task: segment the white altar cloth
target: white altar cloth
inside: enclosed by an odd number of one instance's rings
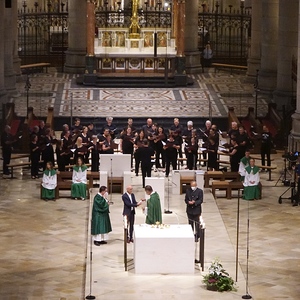
[[[170,227],[162,229],[158,228],[151,228],[151,225],[134,225],[134,257],[135,273],[144,274],[181,274],[194,273],[194,255],[195,249],[194,236],[190,225],[170,225]]]

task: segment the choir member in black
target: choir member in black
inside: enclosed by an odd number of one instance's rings
[[[177,143],[172,135],[170,135],[169,138],[164,146],[166,163],[166,177],[168,177],[170,172],[170,165],[172,164],[173,171],[177,169],[177,151],[180,147],[181,146]]]
[[[34,179],[38,178],[39,165],[40,157],[40,148],[38,142],[38,136],[34,134],[31,137],[30,148],[30,152],[31,170],[31,175],[32,179]]]
[[[71,128],[71,130],[72,136],[77,135],[79,135],[82,129],[82,127],[81,122],[79,118],[75,118],[74,120],[74,124]]]
[[[99,167],[100,149],[101,147],[97,140],[97,135],[93,135],[91,138],[91,143],[90,141],[88,150],[90,151],[91,155],[91,163],[92,163],[91,167],[91,171],[95,172],[99,172]]]
[[[83,126],[82,128],[82,132],[81,132],[80,136],[82,139],[82,143],[84,146],[88,146],[90,140],[88,134],[88,128],[87,126]]]
[[[238,172],[239,169],[240,155],[239,147],[237,143],[236,139],[232,139],[231,142],[232,146],[229,153],[230,156],[230,160],[231,172]]]
[[[97,135],[96,131],[94,127],[94,124],[91,122],[90,122],[87,127],[88,127],[87,136],[88,134],[89,140],[90,141],[92,141],[92,137],[93,135]]]
[[[191,137],[192,135],[193,127],[193,123],[192,121],[188,121],[187,124],[187,129],[186,127],[183,131],[182,137],[183,139],[187,139]]]
[[[209,137],[207,147],[208,158],[207,167],[208,171],[215,171],[219,170],[219,166],[217,160],[218,156],[217,151],[218,153],[218,146],[213,137]]]
[[[149,135],[153,134],[153,129],[152,127],[153,123],[151,118],[148,118],[147,120],[147,124],[146,124],[142,126],[142,130],[144,131],[145,137],[146,138],[148,138]]]
[[[197,170],[198,149],[198,139],[196,135],[196,131],[195,133],[193,132],[191,138],[187,140],[185,150],[186,155],[187,159],[187,168],[190,170]]]
[[[205,148],[207,148],[209,135],[210,135],[210,131],[212,127],[211,121],[209,120],[208,119],[205,123],[205,127],[204,130],[201,130],[201,137],[203,141],[203,145],[201,145]],[[203,159],[207,159],[207,153],[205,152],[203,152],[202,157],[203,155]],[[204,166],[206,166],[206,162],[204,162]]]
[[[180,144],[180,148],[178,150],[179,157],[181,158],[183,157],[182,150],[183,139],[182,138],[183,128],[181,124],[180,123],[178,118],[174,118],[174,120],[173,124],[170,128],[170,132],[169,130],[170,135],[173,135],[176,142]],[[183,161],[181,161],[181,165],[183,165]]]
[[[163,148],[163,143],[161,142],[166,142],[166,135],[164,132],[164,128],[161,126],[159,126],[157,132],[157,134],[154,140],[155,160],[156,158],[155,162],[156,168],[165,168],[165,152]],[[161,162],[163,163],[160,163],[160,159],[161,157]]]
[[[209,132],[209,134],[208,138],[213,138],[216,145],[219,146],[219,135],[214,128],[211,128]]]
[[[6,125],[3,133],[1,136],[2,155],[3,159],[3,174],[5,175],[9,175],[10,173],[9,169],[7,166],[10,162],[12,150],[13,148],[12,146],[15,141],[14,140],[12,135],[11,134],[11,127],[8,125]]]
[[[110,134],[106,137],[106,140],[104,140],[104,144],[102,146],[102,154],[114,154],[114,143]]]
[[[57,163],[59,172],[60,171],[65,171],[65,164],[64,153],[65,155],[63,148],[63,140],[57,140],[55,152],[56,154]]]
[[[128,118],[127,124],[124,129],[123,131],[126,132],[126,130],[129,126],[131,128],[132,132],[132,134],[136,134],[136,129],[133,125],[133,120],[132,118]]]
[[[46,128],[45,123],[43,120],[40,120],[39,125],[39,137],[37,138],[42,139],[45,137],[45,132]]]
[[[135,163],[135,172],[136,176],[138,176],[139,168],[141,160],[140,153],[141,147],[142,149],[144,145],[143,142],[145,138],[145,135],[143,130],[141,130],[138,135],[138,136],[135,140],[134,145],[135,153],[134,151]]]
[[[109,131],[110,133],[109,129],[105,129],[103,133],[103,134],[98,137],[99,141],[98,142],[100,146],[100,154],[103,154],[103,149],[102,151],[104,143],[107,141],[107,137],[110,135]]]
[[[265,166],[265,157],[267,157],[267,166],[271,166],[271,159],[270,157],[271,151],[273,144],[272,140],[272,136],[267,126],[263,126],[263,131],[261,135],[261,154],[262,166]]]
[[[125,133],[120,136],[120,149],[123,154],[130,154],[131,156],[131,169],[133,166],[133,161],[134,137],[132,133],[132,129],[131,127],[127,127]]]
[[[145,139],[143,142],[143,147],[140,148],[140,155],[142,174],[142,179],[143,189],[145,186],[145,177],[151,177],[152,160],[152,156],[154,156],[154,149],[150,147],[149,148],[149,144],[148,140]]]
[[[149,133],[147,138],[149,143],[149,147],[152,147],[150,148],[155,149],[154,141],[157,136],[157,124],[155,123],[153,124],[152,125],[152,131],[150,132]]]
[[[109,133],[111,136],[112,140],[114,139],[116,134],[117,134],[117,127],[112,123],[113,121],[113,117],[107,117],[106,119],[106,123],[102,128],[101,132],[103,132],[104,134],[105,129],[109,129]]]
[[[243,126],[240,126],[239,129],[239,133],[237,137],[237,142],[239,146],[240,150],[241,157],[239,158],[242,159],[245,155],[246,149],[249,149],[250,147],[250,141],[248,135]]]
[[[61,138],[62,140],[64,136],[67,131],[69,131],[69,125],[68,124],[64,124],[62,127]]]
[[[229,140],[236,139],[239,133],[239,129],[237,124],[236,122],[232,122],[231,125],[231,129],[228,131],[227,136],[228,137],[231,139]]]
[[[39,132],[39,126],[35,126],[31,129],[30,136],[30,140],[31,142],[31,138],[33,135],[37,135],[38,139],[39,142],[41,140]]]
[[[75,144],[74,159],[75,162],[77,162],[79,157],[80,158],[81,158],[84,163],[88,163],[87,155],[88,151],[87,147],[82,143],[82,138],[80,137],[78,137]]]
[[[71,150],[73,147],[73,143],[72,139],[70,135],[70,131],[68,130],[66,131],[65,131],[63,136],[62,139],[62,150],[60,154],[62,157],[64,162],[64,166],[69,165],[70,165],[71,157],[72,159],[73,154]],[[62,171],[64,171],[64,169],[66,168],[62,167]]]
[[[46,168],[47,162],[51,162],[53,166],[54,164],[54,154],[53,145],[56,141],[50,128],[47,128],[45,131],[45,136],[42,142],[42,146],[41,144],[42,150],[43,169],[44,171]]]

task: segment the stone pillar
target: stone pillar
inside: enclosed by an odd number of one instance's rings
[[[19,58],[18,49],[19,48],[18,41],[18,30],[17,26],[13,26],[12,28],[13,46],[13,65],[14,71],[16,74],[17,75],[21,75],[20,68],[21,63],[21,59]],[[12,0],[11,17],[13,21],[14,19],[14,23],[16,23],[18,18],[18,1],[16,0]]]
[[[247,76],[255,78],[256,74],[256,70],[260,70],[261,58],[261,35],[262,13],[262,4],[261,0],[252,0],[252,4],[251,27],[251,38],[250,53],[248,61],[248,67]]]
[[[94,3],[90,2],[87,2],[87,34],[86,32],[87,38],[87,44],[86,65],[86,70],[89,74],[97,72],[96,71],[96,59],[94,50],[95,36],[95,26],[96,22],[95,17],[95,7]]]
[[[2,109],[2,104],[6,102],[7,99],[6,94],[4,79],[4,43],[0,43],[0,105],[1,105],[0,109]],[[0,1],[0,40],[4,41],[4,25],[5,19],[4,6],[5,2],[4,1]]]
[[[287,2],[283,0],[279,0],[279,11],[278,40],[277,79],[277,87],[273,94],[274,102],[277,103],[279,110],[282,105],[290,106],[290,101],[293,97],[293,93],[296,89],[295,85],[292,81],[291,71],[292,67],[292,60],[293,56],[297,58],[298,44],[298,20],[299,0],[290,0],[287,6]]]
[[[297,66],[298,71],[297,80],[297,91],[296,110],[294,114],[292,116],[292,129],[289,138],[289,151],[299,151],[300,143],[300,78],[299,74],[300,66],[300,7],[299,5],[298,14],[298,24],[297,29],[298,27],[298,39]]]
[[[184,44],[184,37],[185,33],[184,29],[185,19],[185,0],[176,0],[174,4],[176,7],[175,12],[176,10],[177,15],[175,19],[176,21],[175,28],[176,26],[176,47],[177,51],[176,56],[176,75],[184,75],[186,78],[185,65]]]
[[[14,69],[13,61],[15,32],[12,27],[16,27],[16,20],[12,18],[12,7],[10,8],[5,8],[4,11],[4,82],[8,97],[16,95],[16,75]]]
[[[69,8],[68,38],[68,50],[64,53],[66,53],[66,59],[64,71],[67,73],[84,73],[85,69],[86,45],[87,44],[86,37],[86,25],[87,19],[86,14],[87,12],[86,7],[87,3],[86,0],[73,0],[68,2]]]
[[[276,87],[277,75],[277,65],[276,63],[278,55],[278,22],[279,0],[262,0],[262,13],[261,42],[261,67],[259,73],[259,86],[261,93],[268,94],[271,96]]]
[[[202,71],[201,62],[200,63],[201,58],[201,54],[198,48],[198,1],[191,0],[193,1],[188,1],[187,5],[185,5],[185,13],[187,17],[185,24],[185,36],[184,41],[185,45],[186,67],[186,73],[194,73]]]

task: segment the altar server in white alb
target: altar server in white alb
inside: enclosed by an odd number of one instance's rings
[[[45,172],[44,170],[42,181],[42,193],[41,195],[42,199],[46,200],[55,200],[55,189],[57,185],[57,177],[56,172],[53,168],[53,166],[52,162],[47,162]]]
[[[260,199],[258,198],[260,198],[259,181],[260,183],[259,169],[255,164],[255,160],[251,158],[249,163],[250,165],[245,168],[245,176],[243,186],[244,184],[244,192],[243,199],[248,200]]]
[[[71,189],[71,197],[77,199],[85,200],[86,196],[87,175],[87,168],[86,164],[85,166],[81,157],[77,158],[77,163],[73,168],[72,184]]]

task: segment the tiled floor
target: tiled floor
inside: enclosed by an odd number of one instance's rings
[[[110,115],[114,117],[146,117],[150,116],[163,117],[167,116],[188,117],[209,116],[216,117],[227,116],[229,106],[235,106],[236,115],[247,116],[249,106],[255,107],[255,97],[252,84],[246,81],[246,76],[224,72],[213,73],[213,69],[206,73],[191,75],[194,81],[194,85],[182,88],[150,89],[108,89],[90,88],[76,85],[76,75],[61,74],[50,68],[50,73],[35,74],[30,76],[31,87],[29,91],[29,106],[34,106],[34,111],[37,116],[46,116],[48,106],[54,106],[54,116],[70,116],[72,111],[73,116],[83,117],[88,116],[96,117]],[[22,77],[17,87],[21,96],[10,100],[15,102],[17,115],[25,116],[26,112],[27,94],[24,89],[26,77]],[[258,116],[264,116],[267,112],[267,99],[258,96]]]
[[[203,273],[196,264],[194,275],[136,275],[132,266],[128,272],[124,272],[123,257],[122,203],[120,194],[113,194],[114,204],[111,208],[111,219],[113,228],[108,245],[93,246],[93,268],[92,293],[98,299],[228,299],[239,299],[245,294],[246,244],[248,205],[250,225],[249,293],[256,299],[299,299],[300,289],[298,285],[299,275],[299,237],[300,218],[299,207],[292,207],[289,200],[284,200],[283,204],[278,204],[278,198],[287,188],[282,185],[281,181],[274,187],[283,165],[281,153],[277,153],[275,163],[279,167],[272,176],[274,181],[267,181],[268,177],[267,173],[260,173],[263,186],[263,199],[254,202],[240,201],[240,218],[237,292],[221,293],[207,291],[201,281]],[[0,249],[0,299],[28,299],[65,300],[82,299],[89,294],[89,251],[86,247],[89,240],[87,233],[89,202],[70,200],[67,190],[62,198],[55,202],[45,202],[39,199],[39,181],[29,179],[28,170],[23,170],[23,175],[16,173],[17,179],[0,179],[1,192],[0,201],[1,224]],[[218,197],[215,201],[207,188],[203,208],[203,217],[207,226],[205,245],[205,273],[211,260],[218,256],[232,277],[235,278],[237,218],[237,197],[230,200],[223,198],[222,192],[218,192]],[[170,196],[170,209],[179,215],[179,223],[186,223],[183,196]],[[135,193],[138,199],[144,195],[141,185],[141,178],[133,175],[132,180]],[[177,224],[177,219],[175,214],[164,215],[164,223]],[[136,224],[144,223],[144,215],[137,209]],[[129,248],[129,258],[132,258],[132,244]],[[159,172],[152,175],[158,176]]]

